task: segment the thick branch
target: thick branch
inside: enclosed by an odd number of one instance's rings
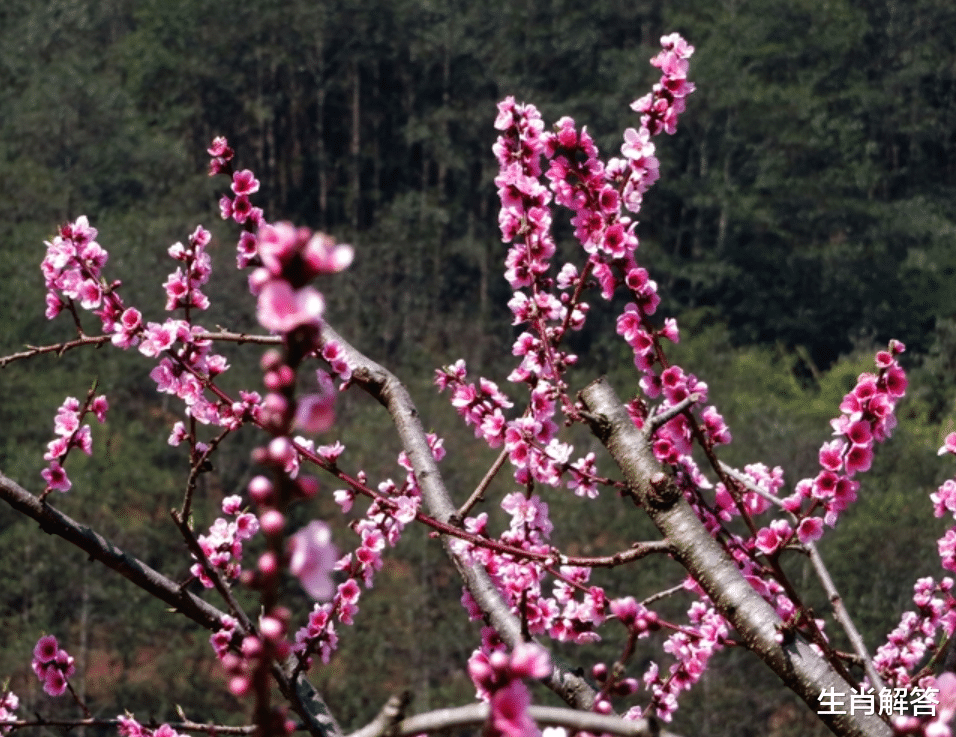
[[[445,486],[429,446],[415,406],[407,390],[394,375],[355,349],[326,324],[323,328],[323,341],[336,341],[341,346],[345,359],[352,370],[352,381],[380,402],[391,415],[422,492],[422,496],[429,513],[441,522],[453,524],[457,511]],[[504,642],[512,648],[524,640],[521,622],[512,612],[483,567],[467,563],[457,556],[447,535],[443,535],[442,539],[446,552],[459,571],[469,592]],[[579,709],[590,710],[597,694],[582,677],[556,664],[553,673],[542,681],[570,705]]]
[[[91,560],[97,560],[120,574],[137,586],[207,629],[214,631],[219,630],[224,613],[133,556],[127,554],[89,527],[81,524],[31,494],[0,472],[0,497],[17,511],[37,521],[44,532],[56,535],[75,545],[88,554]],[[296,662],[291,657],[286,663],[273,665],[273,674],[282,692],[314,737],[339,737],[342,733],[320,695],[301,674],[293,683],[290,678]]]
[[[636,428],[607,380],[602,378],[587,386],[580,396],[593,420],[592,428],[623,472],[627,482],[643,502],[643,508],[673,548],[673,555],[702,587],[719,611],[737,630],[744,642],[796,693],[815,711],[819,706],[819,695],[825,688],[846,693],[850,685],[799,636],[787,645],[778,642],[783,623],[774,610],[747,582],[732,559],[710,534],[656,460],[642,432]],[[856,737],[874,737],[892,734],[890,727],[875,715],[819,715],[835,734]]]
[[[617,717],[563,708],[531,705],[529,709],[530,715],[539,726],[559,726],[567,728],[569,732],[585,731],[598,734],[603,733],[618,735],[622,737],[676,737],[672,733],[662,730],[656,721],[645,719],[629,721]],[[390,732],[375,732],[364,728],[347,737],[380,737],[387,734],[393,737],[399,737],[471,727],[479,727],[487,721],[489,714],[489,706],[483,702],[470,705],[436,710],[404,719],[393,726]]]

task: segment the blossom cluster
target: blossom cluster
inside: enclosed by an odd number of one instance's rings
[[[509,303],[515,326],[529,326],[514,340],[513,353],[521,361],[507,379],[527,385],[531,395],[524,415],[509,420],[507,412],[514,404],[494,383],[484,378],[469,384],[463,360],[436,372],[436,383],[441,390],[450,389],[452,404],[475,433],[492,447],[504,446],[514,470],[515,481],[527,491],[508,494],[501,503],[512,523],[499,539],[530,554],[548,555],[551,529],[546,503],[530,491],[533,483],[568,487],[581,496],[597,496],[594,454],[570,463],[572,447],[557,438],[559,405],[571,418],[575,416],[574,404],[567,398],[564,374],[578,358],[560,347],[567,330],[582,328],[590,306],[580,298],[590,276],[596,277],[604,299],[611,299],[618,286],[626,285],[634,299],[619,321],[619,331],[635,349],[635,364],[646,374],[641,383],[650,396],[667,395],[665,410],[694,393],[705,400],[707,386],[679,368],[664,366],[663,379],[651,370],[659,356],[658,337],[678,340],[676,321],[668,320],[657,330],[648,321],[660,302],[655,284],[633,258],[637,247],[636,222],[622,214],[622,205],[637,213],[642,195],[658,177],[659,166],[650,137],[672,127],[694,85],[686,82],[687,59],[694,50],[676,36],[663,38],[664,51],[653,61],[665,74],[648,99],[640,131],[628,130],[620,159],[613,159],[605,166],[586,127],[578,130],[572,118],[562,118],[548,132],[535,107],[507,98],[499,104],[495,127],[501,132],[493,149],[501,170],[495,181],[502,204],[499,220],[503,240],[511,243],[505,263],[507,280],[515,293]],[[530,633],[579,642],[597,639],[595,629],[607,618],[607,600],[601,587],[587,586],[589,569],[564,566],[555,571],[532,559],[496,554],[486,548],[458,541],[452,544],[459,554],[484,564],[508,603],[521,615]],[[549,205],[552,201],[573,211],[571,223],[588,259],[583,269],[565,263],[555,280],[548,275],[555,250]],[[654,446],[659,459],[675,463],[685,458],[696,479],[704,480],[690,458],[693,427],[681,415],[658,427]],[[715,408],[709,407],[702,423],[711,445],[729,441],[730,434]],[[464,519],[466,531],[486,537],[487,515]],[[552,596],[545,595],[542,585],[548,570],[557,578]],[[481,615],[467,591],[462,600],[474,619]],[[548,159],[547,188],[541,182],[541,157]]]
[[[52,241],[46,242],[47,251],[41,265],[47,291],[46,298],[46,317],[51,320],[65,308],[73,309],[77,300],[85,310],[94,310],[102,320],[104,331],[111,332],[113,325],[123,309],[122,301],[115,292],[120,282],[107,283],[101,273],[108,259],[108,254],[96,240],[99,231],[90,226],[87,216],[81,216],[74,222],[63,225]]]
[[[15,693],[11,691],[5,691],[0,698],[0,734],[7,734],[12,729],[8,726],[3,726],[4,724],[16,721],[16,716],[15,712],[19,707],[19,699]]]
[[[406,472],[405,482],[400,486],[389,478],[378,485],[378,497],[370,504],[363,517],[352,522],[350,526],[361,538],[358,548],[334,562],[334,555],[316,545],[311,554],[315,570],[313,575],[321,582],[325,596],[313,596],[319,600],[331,598],[330,602],[315,605],[307,625],[296,631],[294,651],[308,663],[312,653],[318,652],[324,662],[328,662],[338,643],[335,621],[348,625],[353,624],[361,592],[358,581],[362,581],[367,589],[372,587],[375,573],[383,566],[382,553],[387,545],[396,546],[405,526],[416,518],[421,502],[421,491],[405,451],[399,454],[398,463]],[[340,444],[319,448],[314,452],[322,461],[334,463],[343,450]],[[355,498],[353,490],[338,490],[333,494],[345,514],[351,510]],[[442,438],[429,432],[427,439],[433,458],[440,462],[445,454]],[[329,575],[334,570],[343,572],[348,579],[337,586],[332,594],[333,585]],[[314,451],[310,441],[302,441],[299,446],[310,453]],[[301,578],[308,591],[307,582],[294,566],[292,572]],[[364,475],[358,483],[364,483]]]
[[[92,439],[90,426],[82,423],[86,414],[92,412],[100,423],[104,422],[109,403],[104,395],[93,397],[92,393],[83,405],[75,397],[67,397],[59,409],[54,421],[54,430],[58,437],[48,443],[48,449],[44,456],[49,465],[40,473],[47,483],[46,491],[53,490],[65,492],[71,488],[72,484],[62,465],[71,449],[78,448],[88,456],[92,455]]]
[[[874,445],[888,438],[896,424],[894,411],[897,401],[904,395],[907,385],[907,378],[896,358],[906,349],[903,344],[895,340],[890,342],[887,350],[878,352],[876,356],[877,373],[861,373],[855,386],[844,398],[840,405],[841,415],[831,421],[834,439],[822,445],[818,456],[822,471],[814,479],[805,479],[797,484],[793,494],[783,500],[784,508],[803,519],[819,506],[824,512],[823,520],[830,527],[834,527],[840,515],[856,498],[860,483],[852,478],[856,473],[869,470],[872,464]],[[819,537],[820,527],[809,528],[804,537],[811,539]]]
[[[260,523],[254,514],[242,511],[242,498],[236,494],[225,498],[222,503],[222,512],[235,519],[229,520],[219,517],[211,526],[207,535],[199,535],[197,540],[209,564],[224,575],[228,579],[237,579],[240,575],[243,542],[251,538],[259,531]],[[193,564],[190,570],[206,588],[213,588],[214,582],[207,574],[202,564],[198,562]]]
[[[654,86],[652,91],[632,104],[631,108],[642,114],[641,120],[642,128],[648,129],[651,135],[656,135],[664,130],[669,134],[675,133],[678,116],[686,109],[685,97],[694,91],[695,85],[687,80],[688,60],[695,50],[679,34],[674,33],[661,38],[662,50],[650,63],[662,70],[661,80]]]
[[[946,672],[937,677],[930,676],[920,682],[927,693],[938,692],[934,699],[935,704],[932,708],[932,714],[928,716],[908,715],[894,715],[891,720],[895,733],[899,735],[912,735],[916,737],[952,737],[953,733],[950,724],[956,714],[956,673]]]
[[[48,695],[56,697],[61,695],[68,689],[68,679],[76,672],[74,658],[65,650],[59,647],[56,637],[52,635],[46,635],[39,639],[33,653],[32,667],[34,672],[43,684],[43,689]]]
[[[353,259],[353,250],[350,246],[336,243],[331,237],[320,233],[313,233],[305,228],[296,228],[287,222],[273,225],[263,225],[256,236],[257,252],[262,265],[253,271],[249,279],[250,291],[258,297],[257,315],[261,326],[275,333],[288,334],[300,327],[317,328],[324,310],[324,299],[316,289],[308,285],[317,275],[337,273],[348,267]]]
[[[232,162],[234,151],[229,145],[226,137],[216,137],[207,151],[211,157],[209,175],[224,174],[232,178],[231,188],[235,198],[223,194],[219,202],[221,218],[225,220],[232,220],[240,224],[248,224],[250,230],[260,227],[265,223],[262,209],[251,204],[250,196],[259,190],[260,183],[250,170],[233,171]],[[238,264],[240,268],[245,267],[243,255],[248,254],[249,258],[253,258],[254,240],[250,243],[250,239],[246,238],[240,244]]]
[[[147,728],[134,719],[129,713],[117,716],[118,722],[118,726],[117,730],[120,737],[183,737],[178,733],[171,726],[165,723],[154,729]]]
[[[489,702],[490,712],[485,734],[489,737],[540,737],[540,731],[529,715],[530,695],[522,679],[529,678],[541,679],[549,675],[552,669],[550,659],[546,651],[535,643],[520,643],[510,655],[502,649],[495,649],[489,653],[477,649],[469,659],[468,670],[479,696]]]
[[[268,668],[273,658],[283,659],[291,653],[291,647],[285,637],[291,615],[290,611],[283,607],[275,607],[268,613],[259,617],[258,634],[248,633],[242,638],[238,653],[231,651],[229,647],[236,634],[237,624],[236,620],[228,616],[222,617],[221,628],[211,636],[210,641],[221,663],[229,676],[228,687],[235,696],[244,696],[252,690],[256,672]]]
[[[649,707],[663,720],[670,722],[678,706],[678,698],[681,691],[688,690],[701,679],[713,654],[722,649],[729,634],[729,627],[724,617],[708,601],[693,602],[688,612],[690,626],[681,628],[668,637],[662,648],[675,659],[666,676],[660,672],[660,666],[653,661],[643,676],[643,681],[652,698]],[[626,717],[635,718],[644,713],[636,707]]]
[[[956,480],[948,479],[929,497],[934,504],[934,515],[941,518],[949,511],[956,519]],[[956,528],[950,528],[938,542],[938,548],[943,568],[950,571],[956,572]],[[956,455],[956,433],[951,433],[946,436],[943,446],[938,451],[939,455],[951,454]]]
[[[193,307],[202,310],[208,309],[209,299],[200,291],[202,286],[208,282],[211,272],[211,259],[206,249],[211,239],[211,233],[199,225],[189,238],[189,247],[177,242],[168,249],[169,256],[175,260],[183,263],[185,267],[177,267],[176,271],[170,275],[164,285],[167,295],[166,310],[171,311],[181,307],[188,312]]]
[[[923,661],[927,653],[935,651],[937,633],[941,630],[946,638],[951,637],[956,629],[956,600],[953,596],[953,580],[947,576],[938,583],[930,576],[918,580],[914,586],[913,600],[918,609],[904,613],[899,624],[888,637],[887,642],[878,649],[874,657],[874,663],[881,675],[891,686],[902,687],[913,685],[912,674]]]

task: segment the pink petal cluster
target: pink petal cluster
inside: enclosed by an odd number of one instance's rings
[[[358,610],[358,601],[362,591],[354,578],[350,578],[338,585],[331,602],[324,604],[315,604],[308,618],[308,624],[300,629],[295,636],[296,642],[293,649],[300,657],[304,657],[307,663],[311,664],[311,654],[317,652],[320,656],[323,663],[328,663],[339,642],[335,626],[336,620],[343,624],[350,625],[354,623],[354,617]]]
[[[859,376],[855,388],[845,396],[840,406],[842,414],[831,422],[835,439],[822,445],[818,456],[822,469],[815,479],[806,479],[798,483],[794,494],[783,501],[785,508],[803,518],[810,512],[806,510],[801,512],[804,502],[809,502],[811,510],[817,506],[823,506],[825,524],[834,527],[840,515],[856,498],[859,482],[853,480],[853,475],[870,469],[875,444],[888,438],[896,424],[894,412],[897,401],[904,395],[907,385],[905,373],[896,358],[906,349],[900,341],[891,341],[888,350],[878,352],[876,357],[877,373],[864,373]]]
[[[156,382],[158,391],[176,396],[185,403],[187,415],[202,423],[235,429],[256,414],[260,398],[256,392],[241,393],[242,401],[230,402],[218,397],[212,400],[206,397],[205,390],[214,379],[230,368],[224,356],[211,352],[213,341],[201,336],[206,330],[195,322],[191,327],[184,321],[168,320],[162,325],[150,323],[140,347],[141,352],[158,356],[161,349],[167,353],[148,375]],[[182,344],[175,348],[173,341]]]
[[[74,222],[63,225],[52,241],[46,242],[47,252],[41,264],[47,291],[47,304],[46,317],[51,320],[64,308],[78,301],[84,309],[93,310],[100,308],[105,330],[110,331],[113,318],[122,311],[122,303],[112,290],[118,284],[108,285],[100,274],[108,259],[108,253],[96,242],[97,230],[90,226],[86,216],[81,216]]]
[[[75,397],[67,397],[59,409],[54,422],[56,438],[48,443],[48,449],[43,458],[50,464],[40,473],[46,482],[46,491],[54,490],[65,492],[69,490],[72,484],[62,465],[71,449],[78,448],[87,455],[92,455],[92,438],[90,425],[82,425],[85,414],[92,412],[102,424],[105,420],[105,416],[108,409],[108,402],[103,394],[90,399],[82,407]]]
[[[311,591],[313,597],[327,599],[331,593],[332,582],[328,577],[334,569],[348,575],[347,581],[338,585],[330,602],[315,606],[307,625],[296,632],[294,651],[310,662],[312,653],[319,652],[324,663],[328,662],[338,643],[335,622],[351,625],[357,612],[360,594],[359,579],[368,588],[372,588],[375,572],[383,566],[382,552],[386,546],[396,546],[405,526],[417,517],[421,499],[421,492],[407,456],[403,451],[398,458],[398,463],[406,472],[405,482],[399,487],[390,478],[378,485],[379,497],[372,502],[362,519],[357,520],[350,525],[361,539],[359,547],[336,562],[332,553],[327,552],[315,573],[317,585],[323,595],[318,597]],[[314,452],[321,459],[333,464],[344,449],[339,442],[332,446],[322,446]],[[440,461],[445,453],[442,439],[430,432],[426,437],[434,460]],[[349,510],[354,500],[354,491],[336,491],[335,498],[345,511]],[[301,443],[304,450],[313,453],[311,442]],[[295,565],[295,547],[290,567]],[[293,569],[293,575],[302,576]]]
[[[11,723],[17,720],[15,712],[19,707],[19,699],[13,691],[6,691],[0,698],[0,734],[8,734],[12,729],[8,726],[2,726],[6,723]]]
[[[702,676],[712,655],[723,647],[729,631],[726,621],[713,606],[701,601],[693,604],[688,612],[692,628],[684,628],[669,637],[664,645],[664,650],[673,656],[676,661],[670,668],[667,676],[662,675],[657,664],[653,662],[643,677],[645,686],[652,696],[652,706],[659,717],[665,721],[671,721],[678,704],[678,695],[683,690],[689,690]]]
[[[686,79],[689,66],[689,59],[695,50],[679,34],[675,33],[661,38],[662,51],[651,60],[651,64],[661,69],[662,75],[659,82],[654,85],[652,92],[631,104],[633,109],[642,114],[641,123],[653,136],[664,130],[669,134],[675,133],[678,116],[686,107],[685,97],[694,91],[695,85]]]
[[[920,687],[926,695],[923,706],[923,715],[895,716],[891,719],[896,734],[911,735],[918,737],[952,737],[953,733],[950,725],[956,713],[956,674],[947,671],[937,677],[929,676],[920,680]]]
[[[475,651],[469,660],[468,671],[478,691],[479,696],[488,700],[490,705],[489,719],[484,732],[490,737],[540,737],[540,731],[529,715],[530,695],[522,679],[529,678],[543,678],[549,675],[552,669],[548,652],[535,643],[522,643],[515,647],[510,656],[500,649],[488,654],[481,650]]]
[[[301,326],[317,327],[324,311],[324,300],[318,291],[307,285],[316,276],[323,273],[336,273],[348,267],[353,257],[353,249],[349,245],[338,244],[328,236],[320,233],[313,234],[308,229],[295,227],[288,223],[261,226],[257,235],[257,249],[262,265],[250,275],[250,289],[258,298],[258,317],[261,324],[272,332],[286,334]]]
[[[169,276],[164,286],[167,298],[165,310],[169,311],[179,308],[187,309],[194,307],[205,311],[209,305],[209,299],[200,291],[202,286],[208,282],[211,272],[211,259],[206,249],[211,239],[211,234],[199,225],[189,238],[189,246],[185,247],[182,243],[176,243],[167,250],[171,258],[184,263],[184,268],[179,268]]]
[[[899,624],[890,634],[886,643],[879,648],[874,657],[874,664],[888,685],[892,687],[904,687],[915,685],[912,675],[923,662],[927,655],[935,651],[937,633],[941,631],[945,638],[950,638],[956,630],[956,600],[953,595],[953,580],[947,576],[938,583],[930,577],[918,579],[914,587],[913,600],[917,610],[904,613]]]
[[[48,695],[56,697],[61,695],[68,689],[68,679],[76,672],[74,658],[63,649],[59,647],[56,637],[52,635],[46,635],[38,640],[33,653],[32,667],[34,672],[43,684],[43,689]]]
[[[121,737],[184,737],[181,734],[176,732],[172,727],[165,723],[153,729],[147,728],[134,719],[129,713],[117,717],[118,723],[118,732]]]
[[[214,139],[207,151],[211,157],[208,175],[213,176],[221,174],[230,178],[231,182],[230,186],[235,198],[225,195],[219,201],[221,217],[225,220],[231,219],[245,227],[237,246],[237,267],[241,269],[257,262],[257,246],[254,231],[266,224],[262,208],[252,206],[250,196],[259,190],[260,183],[251,170],[234,171],[232,163],[235,153],[224,136]]]
[[[231,496],[224,499],[222,505],[223,513],[235,519],[217,518],[209,530],[208,534],[198,536],[198,542],[204,554],[212,567],[221,572],[226,579],[236,579],[240,576],[243,542],[253,537],[260,529],[259,519],[251,512],[241,512],[241,497]],[[190,568],[191,573],[198,578],[205,588],[212,588],[214,583],[200,563],[196,562]]]
[[[331,538],[331,528],[324,521],[314,520],[290,537],[289,542],[290,557],[289,566],[290,572],[299,579],[307,593],[315,600],[322,601],[330,599],[335,588],[331,576],[337,561],[338,554]]]

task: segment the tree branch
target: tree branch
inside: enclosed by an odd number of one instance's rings
[[[672,733],[661,729],[659,723],[652,719],[625,720],[618,717],[565,708],[531,705],[528,712],[539,726],[558,726],[567,728],[569,732],[585,731],[597,734],[605,733],[629,737],[678,737]],[[480,726],[487,721],[489,714],[489,704],[475,703],[466,706],[440,709],[407,718],[393,725],[392,731],[372,731],[368,728],[371,724],[346,737],[381,737],[386,734],[392,737],[403,737],[458,728]]]
[[[133,556],[126,554],[111,542],[87,526],[81,524],[34,496],[0,472],[0,497],[17,511],[37,521],[44,532],[61,537],[87,553],[91,560],[97,560],[118,573],[137,586],[208,630],[215,631],[221,629],[224,613]],[[291,656],[284,664],[273,663],[272,673],[281,691],[314,737],[341,737],[341,731],[321,697],[303,675],[291,681],[295,660]]]
[[[664,474],[643,433],[635,427],[620,400],[604,377],[587,386],[580,394],[586,410],[599,420],[593,428],[643,503],[643,507],[659,530],[674,548],[673,556],[703,588],[718,610],[737,630],[744,642],[796,693],[815,711],[819,706],[819,695],[826,688],[845,693],[849,684],[800,637],[785,645],[777,641],[783,623],[774,610],[746,581],[730,556],[710,534],[669,477]],[[878,717],[859,714],[818,714],[835,734],[847,737],[881,737],[892,733],[890,727]]]
[[[334,341],[341,347],[345,359],[352,370],[352,381],[381,403],[391,415],[422,492],[423,500],[430,514],[443,523],[452,524],[457,511],[445,486],[429,446],[415,406],[407,390],[393,374],[354,348],[326,323],[322,330],[323,342]],[[521,622],[511,611],[485,569],[479,565],[469,564],[458,557],[452,548],[448,534],[441,537],[447,554],[459,571],[466,587],[490,623],[510,648],[524,641]],[[582,677],[555,663],[552,674],[541,681],[575,709],[591,710],[597,692]]]
[[[882,689],[883,683],[877,671],[863,639],[845,606],[842,598],[814,542],[803,543],[817,576],[834,610],[834,616],[843,628],[853,647],[855,653],[861,660],[871,686],[878,691]],[[721,461],[722,469],[746,488],[782,508],[780,499],[767,493],[739,471]],[[797,522],[797,515],[790,514],[792,521]]]

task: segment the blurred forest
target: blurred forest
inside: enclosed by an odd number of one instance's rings
[[[618,154],[623,129],[638,123],[628,106],[657,80],[649,61],[663,32],[680,31],[697,49],[689,75],[697,85],[675,136],[657,139],[662,178],[644,200],[638,257],[662,287],[661,315],[678,315],[683,337],[672,358],[707,382],[736,439],[724,460],[784,466],[789,486],[812,473],[840,400],[859,372],[871,369],[873,348],[893,336],[906,342],[911,381],[896,434],[864,477],[858,506],[824,542],[823,553],[873,650],[908,606],[917,575],[940,575],[929,492],[952,472],[934,453],[956,418],[956,7],[948,0],[593,0],[521,0],[501,6],[452,0],[257,0],[226,5],[208,0],[6,0],[0,7],[0,245],[5,264],[0,354],[71,337],[68,318],[46,322],[39,262],[56,225],[86,213],[112,256],[106,273],[123,280],[124,298],[161,320],[168,247],[202,223],[215,233],[208,328],[254,329],[254,306],[234,265],[235,232],[218,219],[218,181],[206,177],[207,145],[223,134],[264,185],[254,199],[268,217],[326,230],[357,248],[354,267],[322,284],[335,328],[409,384],[427,426],[446,438],[445,480],[464,500],[495,455],[476,444],[431,384],[431,369],[465,356],[472,370],[504,384],[513,358],[491,149],[496,102],[507,94],[539,106],[548,124],[564,114],[587,126],[605,156]],[[79,661],[78,687],[99,717],[127,708],[142,718],[171,718],[178,703],[192,719],[236,721],[248,710],[229,694],[205,635],[4,507],[0,514],[0,682],[8,674],[26,713],[72,713],[43,694],[27,663],[38,636],[52,631]],[[54,503],[173,578],[186,579],[189,560],[168,519],[184,483],[188,460],[165,440],[180,408],[158,396],[141,356],[88,351],[12,365],[0,372],[0,469],[35,492],[54,413],[65,395],[82,396],[97,376],[113,407],[107,425],[94,428],[95,456],[69,458],[74,490]],[[467,702],[475,693],[463,667],[479,636],[460,609],[457,573],[423,531],[409,529],[331,664],[312,676],[347,729],[364,724],[396,690],[412,689],[415,710]],[[813,734],[813,719],[754,657],[732,651],[722,655],[676,716],[675,730],[706,735]],[[558,495],[548,498],[559,542],[598,555],[653,535],[648,523],[607,492],[590,505]],[[349,449],[341,462],[378,480],[397,475],[397,442],[382,408],[348,392],[342,399],[337,433]],[[625,345],[614,336],[613,311],[594,303],[588,330],[576,337],[582,384],[604,371],[623,395],[638,388]],[[222,497],[245,488],[256,434],[246,430],[219,457],[196,513],[197,528],[212,523]],[[258,387],[257,349],[233,349],[227,386]],[[340,548],[355,543],[327,492],[296,514],[334,520]],[[638,574],[643,596],[680,582],[677,568],[653,561]],[[617,655],[622,643],[609,641],[563,654],[581,668]],[[639,677],[650,658],[667,658],[646,644],[628,674]],[[612,590],[634,571],[601,571],[596,578]],[[568,218],[558,215],[559,235],[570,249]],[[307,598],[290,584],[290,596],[304,612]]]

